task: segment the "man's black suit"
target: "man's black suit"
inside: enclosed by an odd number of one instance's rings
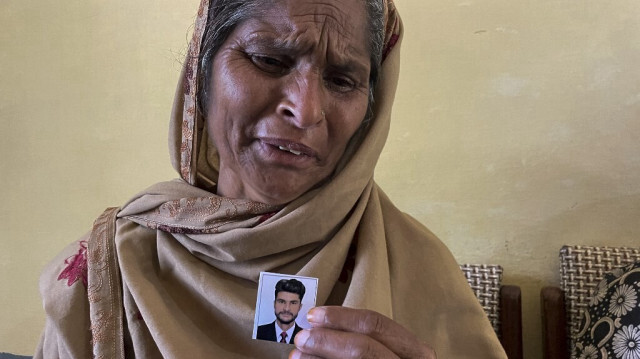
[[[276,338],[276,334],[275,325],[278,325],[274,322],[267,324],[259,326],[257,332],[256,337],[257,339],[266,340],[277,342],[279,342],[280,338]],[[299,327],[295,322],[295,327],[293,333],[292,338],[287,338],[287,342],[293,343],[293,340],[299,331],[300,331],[304,328]]]

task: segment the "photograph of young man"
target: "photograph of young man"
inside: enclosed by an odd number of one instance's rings
[[[258,339],[278,342],[292,344],[297,333],[303,329],[296,323],[296,319],[301,308],[303,299],[305,292],[305,286],[299,281],[295,279],[282,279],[276,283],[275,289],[274,312],[276,320],[270,323],[258,326],[256,338]]]

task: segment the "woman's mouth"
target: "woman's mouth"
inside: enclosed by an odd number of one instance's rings
[[[257,142],[257,152],[264,163],[280,167],[286,167],[300,169],[308,168],[318,164],[318,158],[315,151],[305,145],[296,142],[268,139],[270,140],[261,140]]]
[[[297,157],[303,158],[308,157],[308,158],[317,159],[317,153],[311,148],[301,143],[296,142],[282,139],[264,138],[260,140],[263,144],[280,152],[293,155]]]
[[[297,156],[302,155],[302,153],[301,151],[297,151],[283,146],[278,146],[279,149],[283,151],[287,151]]]

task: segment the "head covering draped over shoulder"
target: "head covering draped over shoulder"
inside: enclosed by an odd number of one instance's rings
[[[196,101],[198,57],[209,10],[209,0],[202,0],[174,103],[169,141],[172,163],[182,179],[157,184],[135,196],[118,212],[115,229],[117,266],[122,278],[122,298],[102,297],[92,300],[102,305],[121,306],[125,317],[123,335],[100,333],[99,341],[124,344],[124,352],[147,358],[219,357],[232,358],[285,357],[291,346],[251,339],[259,275],[262,270],[318,278],[317,305],[340,305],[373,310],[393,318],[435,349],[441,358],[481,357],[501,359],[505,356],[487,319],[446,247],[423,226],[394,207],[373,180],[374,169],[388,135],[392,106],[398,78],[402,25],[392,1],[386,1],[386,44],[373,109],[374,114],[367,128],[354,136],[331,179],[282,207],[217,196],[214,190],[218,175],[217,152],[208,135]],[[60,329],[47,326],[41,348],[58,345],[45,339]],[[102,327],[104,318],[96,315],[91,322],[92,329]],[[48,286],[42,293],[62,291]],[[60,266],[48,269],[58,276]]]

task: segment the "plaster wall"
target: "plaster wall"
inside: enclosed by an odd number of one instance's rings
[[[640,6],[636,1],[556,0],[486,1],[402,0],[397,3],[405,24],[401,75],[391,132],[375,174],[378,182],[396,204],[436,232],[461,262],[498,263],[505,268],[505,282],[523,287],[525,358],[541,357],[538,293],[543,285],[558,283],[557,252],[562,244],[623,245],[640,247],[640,67]],[[0,6],[0,144],[0,196],[5,204],[0,210],[0,350],[26,354],[34,351],[44,320],[37,284],[40,269],[65,245],[83,234],[105,207],[123,204],[130,196],[153,183],[175,177],[168,158],[166,135],[171,104],[197,2],[193,0],[123,1],[69,0],[62,2],[4,0]]]

